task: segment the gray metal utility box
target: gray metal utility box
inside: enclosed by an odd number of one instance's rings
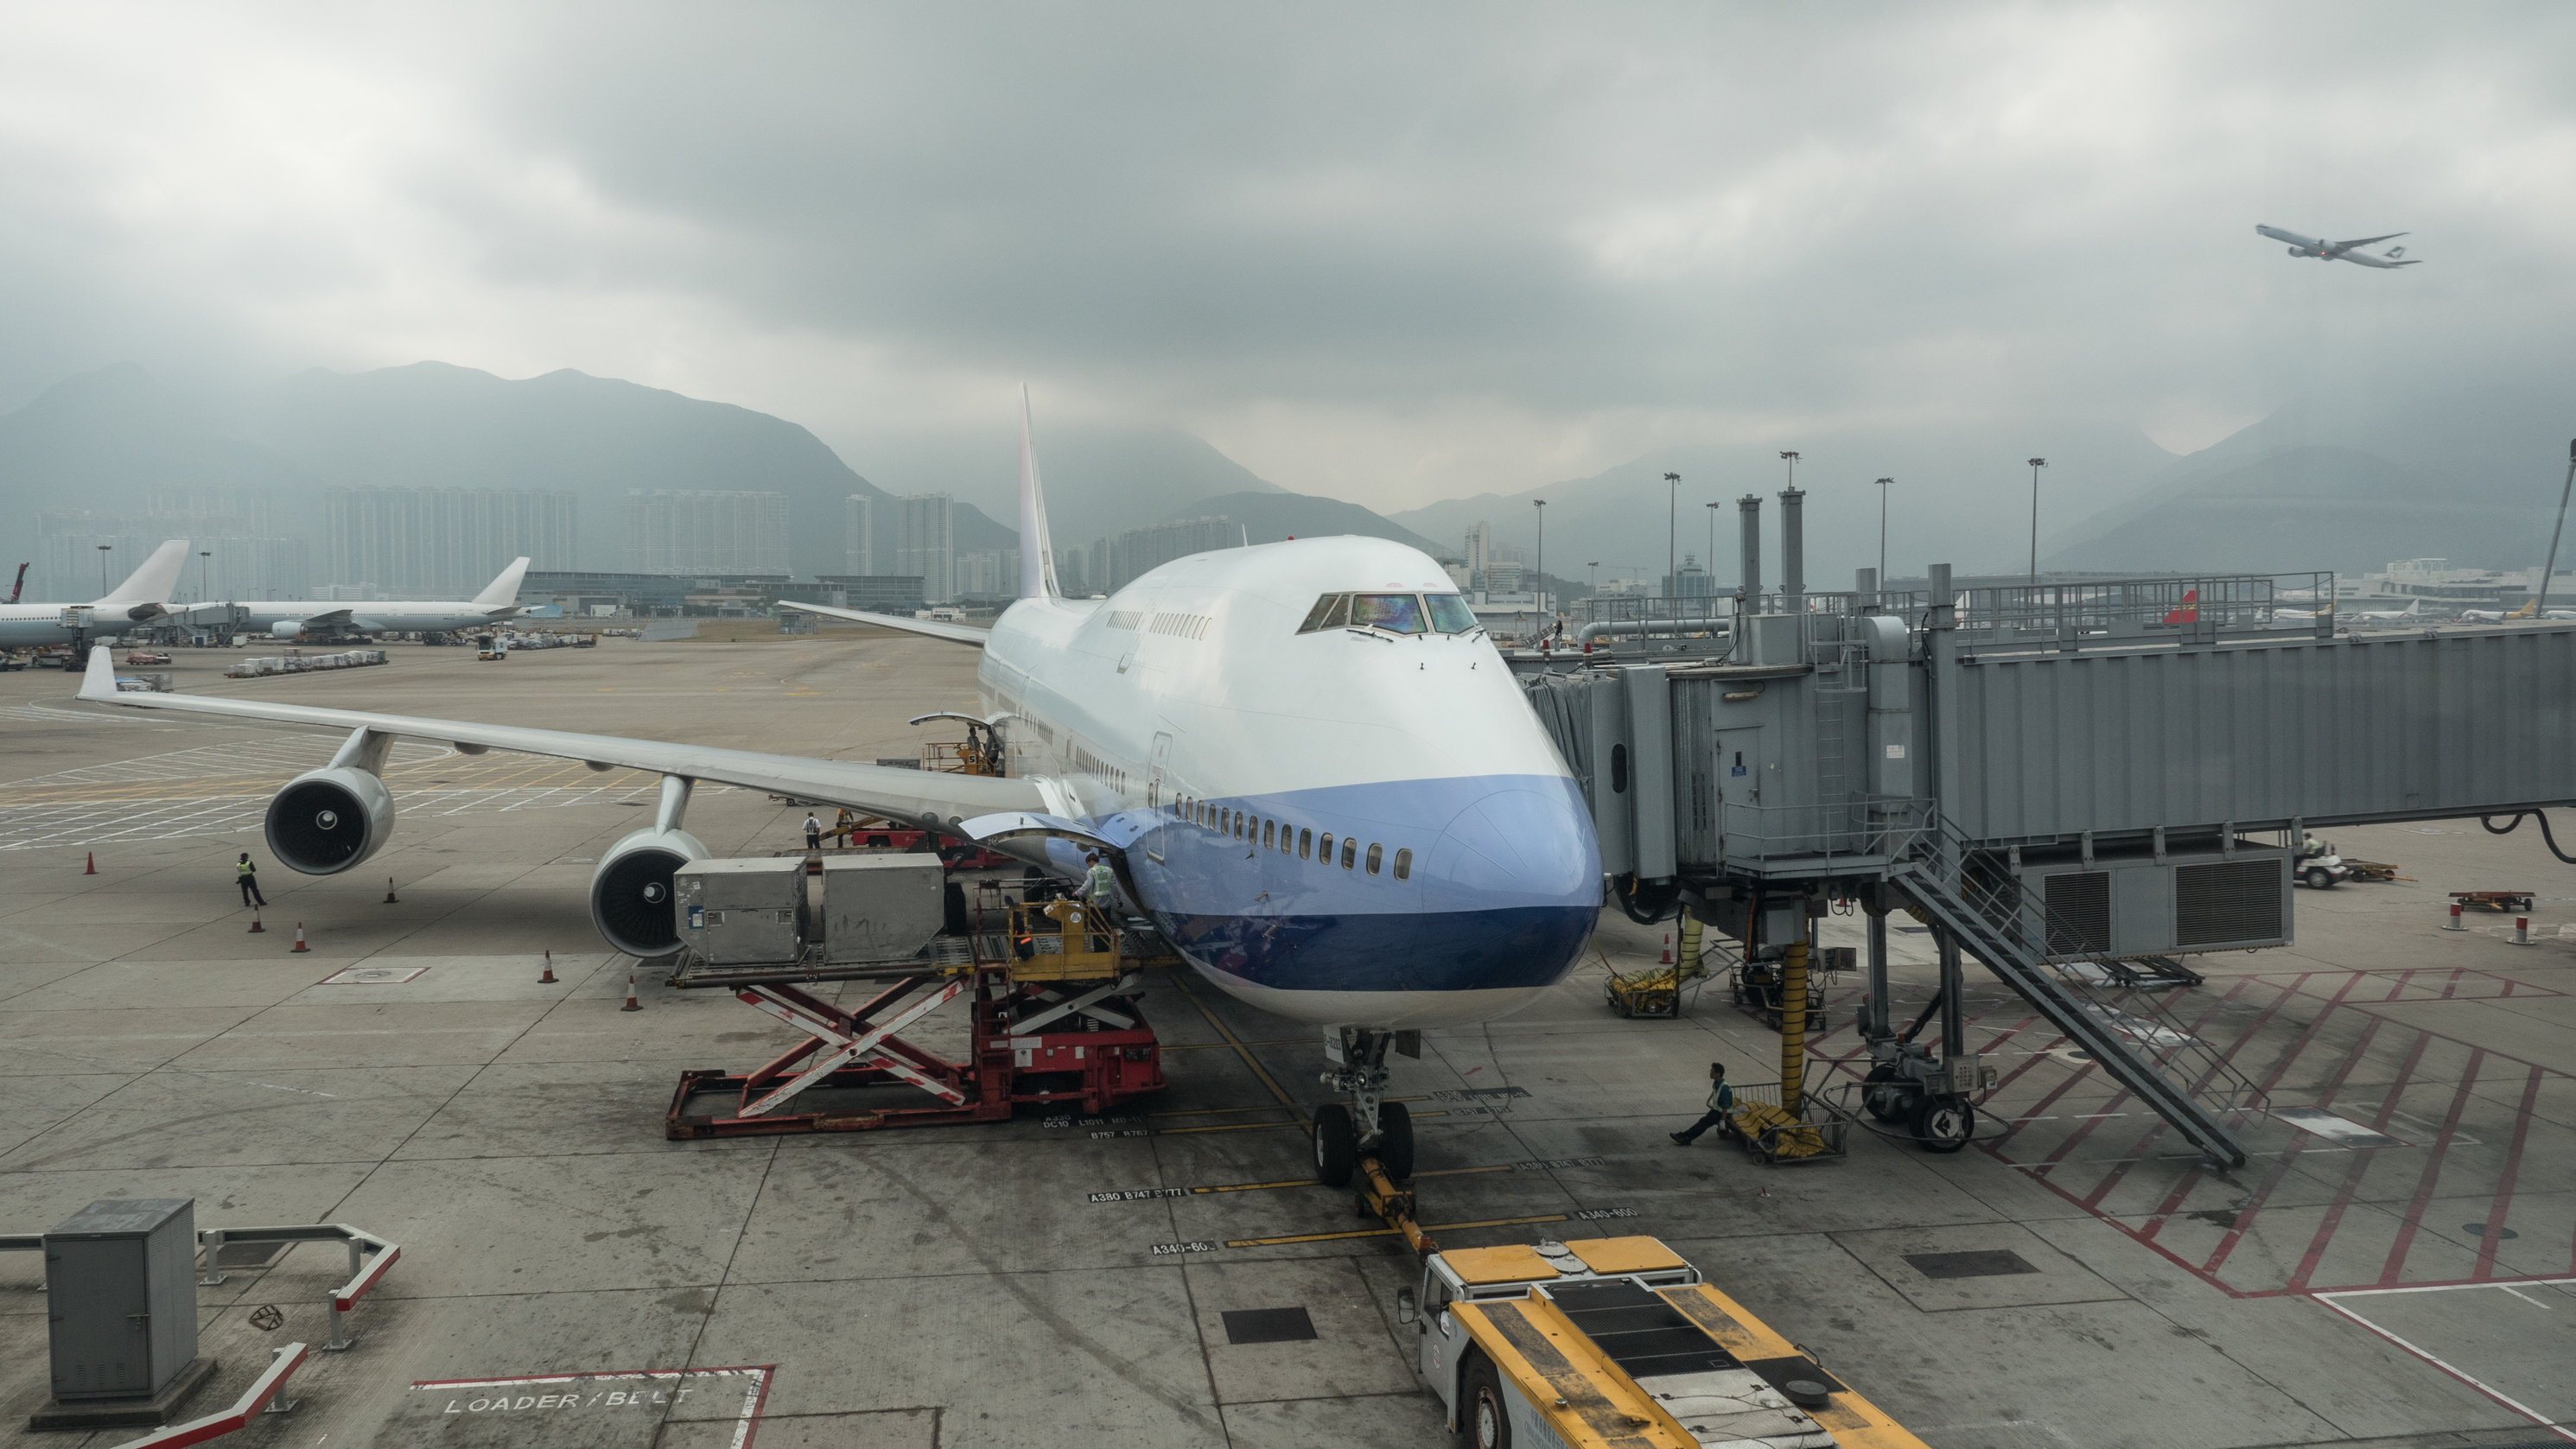
[[[843,963],[910,957],[945,926],[945,867],[935,854],[907,853],[852,857],[827,857],[823,863],[821,916],[826,962]]]
[[[45,1247],[53,1399],[63,1403],[153,1397],[198,1356],[198,1327],[193,1265],[196,1247],[192,1198],[95,1201],[45,1235]]]
[[[2240,841],[2232,853],[2214,849],[2169,852],[2160,860],[2144,847],[2102,852],[2090,862],[2064,858],[2070,851],[2024,852],[2025,930],[2048,941],[2047,955],[2060,959],[2103,959],[2279,946],[2293,939],[2293,913],[2289,853],[2278,847]]]
[[[711,965],[728,965],[794,961],[802,957],[805,858],[798,856],[704,860],[683,865],[674,872],[674,903],[680,940]]]

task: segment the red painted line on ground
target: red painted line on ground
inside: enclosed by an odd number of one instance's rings
[[[2293,1138],[2293,1148],[2285,1153],[2273,1172],[2203,1266],[2204,1270],[2214,1276],[2241,1241],[2253,1218],[2294,1164],[2306,1134]],[[2363,1030],[2332,1077],[2323,1087],[2316,1098],[2321,1108],[2329,1103],[2359,1062],[2365,1059],[2370,1045],[2387,1019],[2365,1014]]]
[[[2203,1041],[2202,1045],[2212,1051],[2215,1063],[2182,1090],[2194,1098],[2231,1062],[2233,1057],[2289,998],[2290,992],[2276,992],[2275,1001],[2258,1013],[2252,1021],[2223,1052]],[[2149,1147],[2171,1127],[2160,1117],[2141,1135],[2085,1201],[2089,1209],[2108,1196],[2144,1156]],[[2195,1163],[2157,1215],[2169,1215],[2196,1182],[2203,1169]],[[2152,1221],[2142,1231],[2145,1238],[2152,1238],[2160,1227],[2160,1221]],[[2195,1021],[2193,1035],[2197,1036],[2199,1023]]]
[[[2284,1291],[2304,1292],[2371,1162],[2371,1153],[2355,1153],[2351,1166]],[[2397,1104],[2434,1036],[2420,1030],[2371,1124],[2373,1131],[2384,1132]]]
[[[2439,998],[2446,1000],[2454,998],[2460,986],[2463,968],[2453,968]]]
[[[2118,1108],[2130,1099],[2132,1093],[2123,1088],[2104,1104],[2104,1115],[2094,1117],[2058,1146],[2042,1163],[2047,1167],[2056,1166]],[[2250,984],[2253,978],[2240,978],[2227,994],[2212,1000],[2190,1024],[2190,1034],[2197,1036],[2200,1026]],[[2029,1116],[2037,1117],[2069,1089],[2086,1078],[2084,1072],[2077,1072],[2033,1107]],[[2020,1130],[2017,1123],[2015,1128],[1997,1139],[1994,1146],[1997,1153]],[[2089,1211],[2095,1203],[2082,1203]]]
[[[2334,1008],[2332,1002],[2320,1009],[2295,1042],[2279,1055],[2271,1072],[2256,1086],[2257,1096],[2265,1098],[2317,1035]],[[2240,1236],[2265,1197],[2276,1187],[2298,1155],[2298,1146],[2306,1134],[2297,1134],[2268,1178],[2239,1212],[2229,1237]],[[2153,1239],[2205,1175],[2204,1168],[2196,1164],[2182,1179],[2140,1230],[2142,1237]],[[2232,1063],[2233,1056],[2295,991],[2282,989],[2275,1002],[2223,1057]],[[2345,991],[2354,983],[2348,979]]]
[[[2544,1072],[2535,1065],[2529,1072],[2503,1167],[2485,1224],[2473,1277],[2482,1280],[2493,1278],[2495,1255],[2499,1248],[2526,1141],[2528,1126],[2534,1111]]]
[[[2483,1049],[2473,1050],[2453,1100],[2418,1182],[2417,1190],[2403,1216],[2377,1286],[2395,1286],[2400,1280],[2404,1261],[2419,1228],[2421,1218],[2432,1197],[2452,1139],[2485,1057]]]

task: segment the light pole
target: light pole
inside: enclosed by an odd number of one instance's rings
[[[1879,551],[1879,568],[1877,586],[1883,598],[1887,590],[1886,552],[1888,521],[1888,488],[1895,480],[1891,477],[1883,477],[1874,481],[1882,493],[1882,521]]]
[[[1546,576],[1544,572],[1544,509],[1546,505],[1545,500],[1534,500],[1537,522],[1536,592],[1539,609],[1542,616],[1542,633],[1545,629],[1546,607]]]
[[[200,577],[200,596],[197,602],[201,604],[207,601],[209,586],[211,550],[200,550],[199,555],[200,559],[209,562],[201,562]]]
[[[2036,535],[2039,501],[2039,470],[2047,466],[2047,459],[2039,457],[2033,457],[2027,460],[2033,476],[2033,498],[2031,514],[2030,573],[2031,584],[2035,586],[2037,581],[2036,558]]]
[[[1589,561],[1587,565],[1589,572],[1588,592],[1594,595],[1598,595],[1598,573],[1599,561]]]
[[[2532,616],[2536,621],[2547,618],[2548,594],[2571,494],[2576,494],[2576,440],[2571,440],[2569,468],[2566,481],[2562,487],[2562,500],[2548,553],[2538,583],[2532,608]]]
[[[1669,485],[1668,502],[1668,565],[1666,578],[1667,596],[1672,593],[1675,583],[1675,537],[1677,533],[1677,489],[1682,476],[1675,472],[1666,472],[1663,476]]]
[[[1802,459],[1802,454],[1797,451],[1781,451],[1779,455],[1787,465],[1788,472],[1787,487],[1794,490],[1794,471],[1796,464]]]
[[[99,597],[104,600],[107,595],[107,554],[112,548],[113,544],[101,544],[96,546],[100,554],[101,576],[101,589]]]
[[[1715,594],[1714,581],[1714,532],[1716,519],[1722,506],[1722,501],[1711,501],[1705,505],[1708,510],[1709,536],[1708,545],[1708,558],[1704,561],[1707,576],[1709,580],[1709,593],[1712,598]]]

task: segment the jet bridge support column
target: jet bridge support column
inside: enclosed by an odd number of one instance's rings
[[[1890,996],[1886,904],[1875,889],[1862,903],[1867,927],[1867,993],[1863,1011],[1861,1034],[1864,1040],[1887,1036],[1890,1031]]]

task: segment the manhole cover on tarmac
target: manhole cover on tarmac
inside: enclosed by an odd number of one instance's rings
[[[325,978],[317,984],[330,985],[360,985],[399,984],[411,981],[430,969],[425,966],[406,967],[350,967]]]
[[[669,1440],[664,1426],[685,1423],[700,1427],[688,1441],[739,1449],[751,1443],[775,1365],[691,1370],[648,1370],[415,1382],[376,1442],[386,1445],[523,1446],[534,1449],[638,1449]]]

